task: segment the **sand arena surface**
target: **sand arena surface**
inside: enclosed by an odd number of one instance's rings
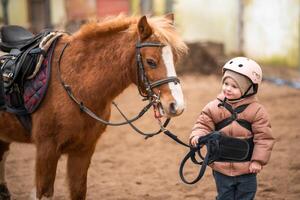
[[[216,194],[214,181],[209,168],[201,181],[192,186],[182,183],[178,174],[179,164],[187,152],[186,148],[176,143],[166,136],[162,134],[146,140],[141,136],[137,134],[128,126],[121,127],[109,127],[98,142],[88,174],[88,184],[87,199],[92,200],[98,199],[109,200],[179,200],[214,199]],[[283,86],[280,87],[264,82],[259,95],[260,102],[265,105],[270,114],[274,137],[277,139],[270,162],[258,176],[259,185],[256,200],[300,200],[300,115],[300,91]],[[201,110],[207,102],[215,98],[219,91],[220,85],[220,78],[216,76],[184,75],[180,77],[187,105],[185,112],[180,116],[172,120],[168,128],[182,140],[187,141],[192,126]],[[34,187],[34,173],[35,149],[33,145],[13,143],[8,157],[6,168],[6,180],[12,194],[12,199],[27,200]],[[132,86],[123,92],[115,101],[129,116],[133,116],[146,104],[141,101],[136,88]],[[66,158],[64,155],[59,161],[55,185],[55,199],[59,200],[68,199],[68,194],[66,182]],[[152,118],[153,111],[135,124],[146,131],[157,130],[156,121]],[[116,121],[123,120],[114,109],[111,120]],[[191,167],[187,170],[192,175],[197,175],[199,169]]]

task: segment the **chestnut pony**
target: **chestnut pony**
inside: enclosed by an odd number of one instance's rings
[[[148,93],[145,81],[140,80],[138,66],[142,64],[144,76],[150,84],[151,92],[159,101],[156,111],[158,116],[173,117],[182,114],[184,107],[184,102],[181,87],[176,76],[174,65],[182,55],[187,52],[187,47],[176,32],[173,22],[173,14],[160,17],[148,18],[144,17],[127,17],[121,16],[106,20],[100,23],[92,22],[82,26],[74,35],[63,35],[57,42],[52,59],[52,73],[47,93],[39,109],[32,114],[32,127],[31,134],[26,131],[14,115],[3,111],[0,115],[0,150],[1,162],[0,171],[2,187],[6,187],[3,173],[5,156],[8,151],[10,142],[19,142],[34,143],[36,147],[36,167],[35,171],[36,199],[52,199],[54,191],[54,184],[58,160],[62,154],[67,154],[67,171],[70,195],[70,199],[86,199],[87,174],[90,163],[97,141],[106,128],[105,124],[98,122],[80,110],[77,104],[72,101],[59,80],[60,76],[72,89],[73,94],[87,107],[104,120],[108,121],[110,117],[112,100],[132,83],[138,86],[142,94]],[[139,64],[137,59],[141,59]],[[68,46],[64,48],[68,42]]]

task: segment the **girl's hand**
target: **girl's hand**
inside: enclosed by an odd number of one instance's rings
[[[249,167],[250,174],[251,173],[258,173],[262,170],[262,166],[259,162],[255,161],[252,161]]]
[[[191,145],[195,147],[197,146],[199,138],[201,137],[199,136],[195,135],[197,136],[193,136],[190,142],[191,142]]]

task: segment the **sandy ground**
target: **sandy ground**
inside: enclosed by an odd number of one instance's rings
[[[102,137],[98,142],[88,174],[88,184],[87,199],[92,200],[98,199],[109,200],[179,200],[214,199],[216,194],[215,185],[209,168],[203,179],[195,185],[185,185],[180,179],[178,173],[179,165],[188,149],[176,143],[166,136],[162,134],[147,140],[137,134],[128,126],[122,127],[109,127]],[[300,91],[283,86],[279,87],[265,82],[260,91],[259,98],[270,113],[274,135],[277,141],[270,162],[258,176],[259,186],[256,199],[261,200],[300,200],[300,123],[300,105]],[[185,112],[180,116],[172,120],[168,128],[182,140],[187,141],[192,126],[199,112],[208,101],[214,99],[219,90],[219,78],[215,76],[183,75],[181,79],[187,106]],[[7,183],[12,194],[12,199],[24,200],[29,198],[30,194],[34,187],[34,169],[35,149],[33,145],[17,144],[12,144],[10,153],[7,159],[6,172]],[[140,100],[135,87],[129,87],[116,101],[129,116],[134,116],[144,104]],[[65,170],[66,158],[62,157],[59,162],[55,185],[55,199],[68,199],[68,195],[65,177]],[[152,113],[135,123],[141,128],[146,131],[157,129],[156,121],[152,118]],[[114,111],[112,117],[113,122],[123,119]],[[188,168],[191,175],[196,175],[198,168]]]

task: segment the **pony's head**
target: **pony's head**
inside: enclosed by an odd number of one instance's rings
[[[137,84],[142,95],[155,100],[154,108],[156,117],[160,117],[164,116],[169,117],[173,117],[181,114],[185,107],[183,95],[180,83],[175,70],[175,64],[179,59],[183,55],[187,52],[187,48],[185,44],[181,39],[175,29],[174,24],[174,18],[173,13],[160,18],[150,18],[148,19],[144,16],[139,19],[137,24],[138,40],[136,47],[137,52],[136,57],[138,65],[138,79]]]

